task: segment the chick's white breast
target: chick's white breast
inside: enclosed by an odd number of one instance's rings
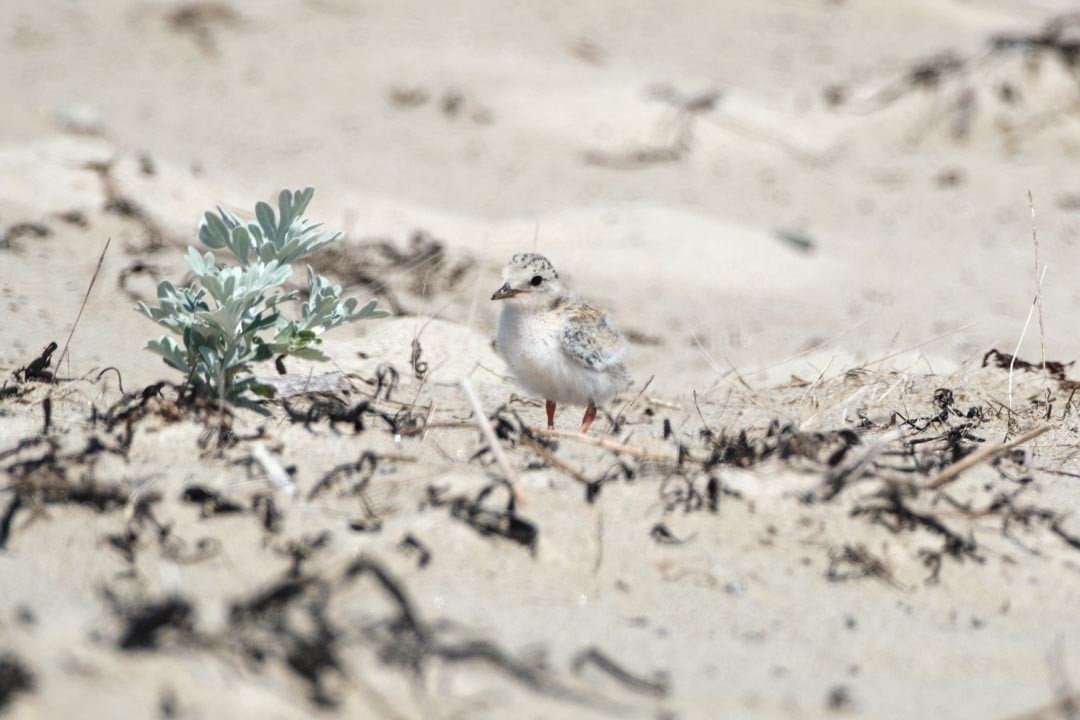
[[[605,402],[618,391],[616,378],[586,367],[566,353],[562,340],[564,324],[560,317],[547,314],[521,312],[509,304],[502,309],[497,328],[496,349],[505,359],[521,385],[531,393],[556,402],[582,405],[591,400],[598,403]]]

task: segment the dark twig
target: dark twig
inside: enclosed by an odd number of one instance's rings
[[[670,679],[666,673],[656,673],[653,679],[648,679],[632,673],[618,664],[611,658],[596,647],[588,647],[576,654],[571,663],[571,667],[574,673],[580,675],[586,665],[593,665],[630,689],[646,694],[658,697],[667,697],[671,692]]]
[[[4,549],[9,539],[13,522],[16,514],[22,506],[23,498],[21,494],[16,494],[10,501],[0,517],[0,550]]]
[[[115,372],[117,376],[119,389],[122,395],[127,395],[123,387],[121,374],[119,369],[113,366],[105,368],[99,372],[95,379],[95,382],[100,381],[104,374],[109,371]]]

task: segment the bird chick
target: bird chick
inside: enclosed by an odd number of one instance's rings
[[[580,432],[586,434],[596,415],[596,408],[610,400],[628,384],[628,377],[622,359],[625,353],[625,341],[603,311],[573,297],[560,280],[558,274],[546,257],[537,253],[515,254],[502,272],[503,285],[492,295],[492,300],[503,301],[497,329],[496,350],[504,358],[520,384],[528,391],[545,398],[548,428],[553,429],[557,403],[586,406]]]

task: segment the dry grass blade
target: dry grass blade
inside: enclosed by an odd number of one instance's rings
[[[475,420],[486,440],[496,461],[508,481],[514,489],[515,495],[519,494],[515,486],[517,476],[488,419],[477,396],[468,379],[463,379],[460,384],[463,393],[473,413]]]
[[[575,432],[554,429],[538,431],[542,436],[558,437],[604,448],[619,453],[627,454],[647,462],[662,463],[675,463],[679,459],[674,456],[651,453],[642,448],[624,444],[604,438],[597,438]]]
[[[1034,297],[1021,333],[1009,363],[1008,402],[1011,411],[1013,405],[1012,399],[1013,377],[1014,368],[1024,340],[1036,308],[1040,302],[1043,277],[1037,277],[1037,283],[1036,292]],[[1043,359],[1044,381],[1045,379],[1045,356]],[[1046,268],[1043,268],[1042,275],[1045,276]]]
[[[615,416],[609,423],[609,430],[614,430],[623,418],[624,419],[627,412],[637,403],[647,390],[655,378],[653,374],[646,382],[634,398],[623,405],[623,406]]]
[[[861,369],[866,369],[885,362],[889,360],[909,352],[920,349],[925,346],[965,331],[976,326],[979,323],[973,322],[945,332],[912,346],[907,347],[901,350],[893,352],[872,361],[864,363],[858,367]]]
[[[1045,337],[1045,330],[1043,314],[1043,304],[1041,292],[1043,277],[1046,271],[1040,271],[1041,265],[1040,252],[1035,209],[1032,193],[1029,189],[1028,195],[1032,226],[1032,233],[1035,261],[1035,275],[1037,279],[1036,296],[1036,302],[1038,309],[1038,314],[1040,338],[1041,363],[1043,374],[1044,389],[1048,397],[1050,393],[1047,371]]]
[[[72,339],[95,283],[100,273],[103,264],[104,258],[111,243],[111,236],[107,240],[99,256],[95,270],[85,293],[79,310],[74,323],[62,349],[55,366],[58,371],[65,357]]]
[[[704,429],[711,436],[713,433],[704,417],[699,404],[697,391],[695,389],[692,393],[692,397],[695,408],[696,411]]]
[[[1013,405],[1012,398],[1013,376],[1014,365],[1024,339],[1033,316],[1037,309],[1038,315],[1040,338],[1041,365],[1046,396],[1049,397],[1050,393],[1047,371],[1045,345],[1045,332],[1041,291],[1047,268],[1041,266],[1040,252],[1033,195],[1029,189],[1028,195],[1032,226],[1032,234],[1034,249],[1035,275],[1036,285],[1034,297],[1022,331],[1009,366],[1009,375],[1008,398],[1010,410]]]
[[[546,462],[553,467],[563,472],[582,484],[587,486],[591,483],[583,474],[557,457],[557,456],[534,439],[523,434],[520,439],[531,448]]]
[[[751,377],[768,371],[794,361],[832,344],[855,332],[868,323],[865,320],[835,336],[810,347],[775,363],[742,373],[743,377]],[[722,379],[701,393],[703,398],[711,393],[722,384]]]
[[[822,406],[819,410],[799,423],[799,429],[804,431],[810,428],[816,421],[829,412],[838,408],[844,407],[858,399],[870,389],[870,386],[863,386],[850,393],[843,396],[840,401],[827,405]]]
[[[1051,426],[1043,426],[1007,443],[981,448],[946,468],[940,473],[929,481],[926,486],[929,489],[937,489],[954,480],[964,471],[974,466],[992,459],[1040,436],[1050,430]]]

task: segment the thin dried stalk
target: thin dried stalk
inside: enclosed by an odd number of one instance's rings
[[[948,467],[928,482],[926,486],[929,489],[937,489],[954,480],[964,471],[974,466],[988,461],[1040,436],[1052,428],[1049,426],[1043,426],[1009,442],[997,445],[983,447]]]
[[[544,436],[558,437],[604,448],[619,453],[627,454],[647,462],[662,463],[675,463],[679,459],[674,456],[651,453],[642,448],[624,444],[604,438],[598,438],[574,432],[555,429],[538,431]]]

